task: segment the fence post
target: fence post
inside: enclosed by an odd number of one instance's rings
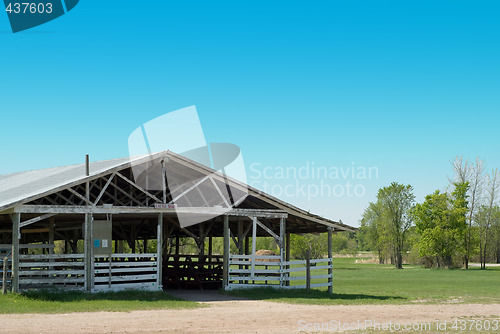
[[[3,281],[2,290],[2,294],[6,294],[7,290],[7,277],[8,261],[8,257],[5,257],[3,260],[3,278],[2,283]]]
[[[306,287],[307,291],[310,291],[311,286],[311,282],[310,263],[310,251],[308,250],[306,250]]]
[[[229,216],[224,214],[223,220],[223,238],[224,242],[223,249],[223,290],[226,291],[228,290],[229,278],[229,268],[230,246]]]
[[[328,288],[328,292],[329,294],[333,294],[333,260],[332,245],[333,245],[332,241],[333,227],[329,227],[328,230],[328,258],[330,259],[328,263],[332,268],[328,268],[328,276],[329,274],[328,281],[329,285]]]

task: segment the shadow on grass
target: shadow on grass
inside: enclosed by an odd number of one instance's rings
[[[399,296],[373,295],[361,294],[346,294],[338,293],[330,294],[326,291],[314,290],[308,291],[304,289],[288,290],[283,290],[265,287],[267,288],[260,288],[240,290],[233,291],[228,293],[234,296],[252,299],[267,300],[287,300],[296,301],[300,299],[307,300],[322,300],[326,301],[330,300],[335,301],[352,301],[356,300],[361,301],[384,301],[389,300],[398,301],[406,300],[406,298]]]
[[[120,301],[138,301],[145,302],[168,301],[182,301],[182,299],[174,297],[162,291],[131,291],[108,292],[90,293],[78,291],[68,291],[52,289],[45,289],[43,290],[33,290],[22,293],[22,295],[28,299],[42,301],[64,302],[87,301],[105,300]]]

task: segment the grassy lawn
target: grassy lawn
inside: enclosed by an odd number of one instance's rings
[[[198,303],[181,300],[173,297],[163,292],[154,292],[134,291],[91,293],[77,292],[41,290],[42,291],[31,291],[20,294],[12,294],[0,295],[0,313],[9,313],[13,314],[28,313],[56,313],[87,312],[104,311],[119,312],[137,310],[168,309],[194,308],[199,307]]]
[[[416,266],[407,266],[402,270],[396,270],[392,265],[364,264],[355,263],[356,258],[334,258],[334,278],[333,295],[327,295],[326,288],[309,291],[301,290],[257,289],[232,291],[230,294],[252,299],[261,299],[292,303],[309,304],[394,304],[421,303],[439,303],[443,302],[456,303],[500,303],[500,290],[497,285],[500,280],[500,268],[484,270],[474,269],[464,270],[460,269],[454,270],[426,269]],[[305,284],[299,280],[294,284]]]

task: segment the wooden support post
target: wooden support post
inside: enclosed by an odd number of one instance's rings
[[[280,277],[280,286],[282,287],[286,286],[287,279],[287,273],[284,272],[285,267],[283,266],[283,262],[286,261],[286,252],[285,250],[287,246],[286,243],[286,236],[285,238],[286,232],[286,223],[285,218],[280,218],[280,236],[279,241],[280,245],[280,266],[281,270]]]
[[[245,255],[249,255],[250,253],[249,249],[250,241],[250,237],[248,234],[245,238],[245,242],[244,253]]]
[[[7,280],[8,262],[8,257],[5,257],[3,260],[3,267],[2,288],[2,294],[6,294],[7,290]]]
[[[177,232],[176,236],[175,253],[177,255],[179,255],[180,251],[180,239],[179,232]]]
[[[54,245],[54,219],[52,216],[49,220],[49,245]],[[54,248],[49,248],[49,254],[54,254]]]
[[[11,280],[12,288],[12,292],[17,293],[19,292],[19,241],[21,236],[20,233],[20,225],[21,217],[20,213],[13,213],[12,216],[12,221],[13,225],[12,232],[12,276]]]
[[[238,253],[239,255],[243,255],[244,250],[243,247],[244,247],[243,242],[243,222],[240,220],[238,220],[238,239],[237,237],[238,243]],[[239,265],[238,269],[243,269],[243,265]],[[241,280],[238,282],[241,284],[245,283]]]
[[[158,214],[157,231],[157,283],[158,289],[162,289],[162,282],[163,252],[163,246],[162,248],[163,242],[163,213]]]
[[[252,227],[252,245],[251,264],[251,273],[250,277],[253,278],[254,278],[255,274],[255,265],[256,245],[256,240],[257,234],[256,236],[257,226],[257,219],[258,218],[254,217],[252,219],[253,226]]]
[[[92,214],[85,214],[85,222],[84,226],[85,232],[84,236],[85,268],[85,290],[89,292],[93,290],[94,274],[94,267],[93,234],[93,218]]]
[[[249,255],[250,236],[248,234],[245,236],[245,240],[244,253],[245,255]],[[249,266],[247,265],[245,265],[245,269],[249,270]],[[248,284],[248,281],[245,281],[245,284]]]
[[[287,232],[286,235],[285,248],[286,252],[285,259],[287,262],[290,261],[290,244],[291,246],[290,239],[290,232]],[[290,286],[290,282],[288,279],[286,282],[286,286]],[[284,268],[289,269],[290,269],[290,265],[288,265]]]
[[[332,256],[333,256],[332,251],[332,237],[333,229],[334,228],[330,227],[328,229],[328,258],[331,259],[332,259],[332,262],[328,264],[331,264],[333,267],[333,261]],[[332,284],[333,280],[333,268],[329,268],[328,271],[328,283],[330,284],[328,287],[328,292],[329,294],[333,294],[333,288]]]
[[[212,270],[213,268],[212,260],[213,250],[213,236],[211,235],[209,236],[208,247],[208,251],[209,265],[209,269]]]
[[[307,291],[310,291],[311,280],[310,265],[310,251],[308,250],[306,250],[306,287]]]
[[[199,241],[197,244],[199,251],[198,261],[203,262],[204,262],[204,250],[205,246],[204,237],[204,225],[205,224],[201,223],[199,225]]]
[[[230,216],[226,215],[223,218],[223,253],[223,289],[226,290],[229,282],[229,255],[230,247],[229,224],[229,217]]]

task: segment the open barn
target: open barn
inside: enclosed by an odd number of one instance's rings
[[[83,164],[23,172],[0,176],[0,255],[6,258],[4,271],[11,288],[15,292],[36,288],[78,289],[88,291],[135,289],[157,290],[167,287],[223,288],[227,290],[255,286],[273,286],[283,288],[301,287],[290,283],[293,278],[289,273],[294,270],[306,270],[312,264],[328,270],[328,274],[317,278],[325,281],[311,286],[326,286],[332,292],[332,251],[331,236],[338,231],[354,231],[350,226],[311,214],[197,162],[169,151],[164,151],[151,155],[94,162],[87,162]],[[294,233],[329,233],[328,258],[306,261],[290,261],[290,235]],[[255,240],[262,236],[273,237],[279,247],[279,254],[259,255]],[[197,254],[180,254],[179,240],[183,238],[192,238],[199,249]],[[223,254],[213,254],[212,247],[213,238],[223,238]]]

